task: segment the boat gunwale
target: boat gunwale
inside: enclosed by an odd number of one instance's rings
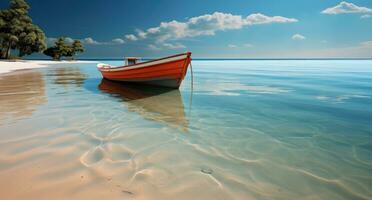
[[[130,65],[126,65],[112,68],[104,68],[98,67],[99,71],[104,72],[109,72],[120,71],[120,69],[124,69],[130,67],[135,67],[137,65],[147,64],[153,62],[159,61],[171,58],[180,56],[187,55],[187,57],[181,59],[186,59],[191,56],[191,52],[185,52],[187,53],[183,53],[174,55],[161,58],[151,60],[134,64]],[[136,68],[129,68],[131,69],[127,69],[127,70],[138,69]],[[150,67],[148,66],[143,66],[146,67]],[[170,62],[172,62],[171,60]],[[114,71],[111,71],[112,70]]]

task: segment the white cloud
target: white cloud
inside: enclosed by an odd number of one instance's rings
[[[135,41],[139,39],[133,34],[127,34],[129,35],[125,35],[125,38],[131,41]]]
[[[305,40],[306,38],[306,37],[300,34],[295,34],[292,36],[292,40]]]
[[[169,49],[174,49],[187,48],[185,46],[179,43],[175,44],[168,43],[164,43],[163,46]]]
[[[148,47],[147,45],[148,49],[153,50],[170,49],[180,49],[185,48],[187,47],[179,43],[174,44],[170,43],[163,43],[161,44],[149,44]]]
[[[352,3],[346,2],[347,1],[343,1],[338,4],[338,5],[326,9],[321,12],[323,14],[336,14],[353,13],[368,13],[372,12],[372,9],[365,7],[358,6]]]
[[[247,26],[259,24],[282,23],[291,23],[299,21],[293,18],[288,18],[280,16],[267,16],[260,13],[252,14],[244,18],[243,16],[239,15],[235,15],[228,13],[215,12],[212,14],[208,14],[190,18],[187,21],[181,22],[175,20],[167,22],[161,22],[159,26],[150,28],[144,31],[136,30],[137,35],[132,34],[124,36],[130,40],[146,39],[145,38],[153,40],[157,43],[160,43],[169,40],[175,40],[199,36],[203,36],[214,35],[218,31],[236,30]]]
[[[50,46],[54,45],[58,38],[50,37],[49,36],[46,40],[47,45]],[[65,42],[68,44],[72,44],[74,41],[75,40],[69,37],[65,37]]]
[[[92,45],[97,45],[102,44],[100,42],[96,41],[92,38],[91,37],[87,37],[87,38],[82,39],[82,43]]]
[[[47,46],[51,46],[55,44],[53,43],[55,43],[57,39],[52,37],[47,37],[46,40]]]
[[[149,44],[147,47],[149,48],[147,49],[154,50],[160,50],[162,49],[157,46],[153,44]]]
[[[118,38],[115,39],[114,40],[113,38],[112,43],[117,44],[123,44],[126,42],[122,39]]]
[[[252,14],[246,17],[245,22],[245,23],[249,25],[254,24],[260,24],[277,23],[289,23],[298,22],[298,20],[293,18],[288,18],[280,16],[275,16],[271,17],[264,15],[260,13],[255,13],[257,14]]]
[[[247,47],[253,47],[255,45],[249,44],[251,43],[247,43],[242,46]]]
[[[372,58],[372,40],[370,41],[365,41],[355,45],[346,47],[341,47],[333,48],[335,47],[325,48],[319,48],[300,51],[295,51],[291,50],[287,51],[281,51],[281,55],[282,57],[305,58]],[[265,56],[269,57],[272,56],[276,56],[278,55],[276,51],[272,51],[274,52],[265,52]]]
[[[138,38],[143,39],[145,39],[147,34],[143,31],[139,29],[136,29],[137,34]]]
[[[362,19],[364,19],[371,18],[372,16],[370,14],[366,14],[359,17]]]
[[[360,43],[361,46],[363,47],[367,47],[368,48],[372,47],[372,40],[370,41],[365,41]]]
[[[245,47],[249,47],[247,48],[253,47],[253,45],[248,43],[247,43],[240,45],[232,44],[228,44],[227,47],[232,48]]]
[[[280,16],[267,16],[260,13],[251,14],[245,17],[240,15],[234,15],[229,13],[215,12],[214,13],[188,18],[183,23],[175,20],[167,22],[161,22],[159,26],[149,28],[146,30],[135,29],[135,34],[126,34],[123,39],[119,38],[115,38],[108,42],[99,42],[90,37],[88,37],[81,39],[82,43],[89,45],[106,45],[121,44],[125,43],[125,40],[132,41],[142,40],[146,39],[150,40],[153,44],[148,45],[148,49],[171,49],[186,48],[185,46],[179,43],[172,43],[171,41],[193,37],[213,35],[218,31],[236,30],[248,26],[260,24],[281,23],[291,23],[298,22],[298,20],[293,18],[288,18]],[[54,38],[50,38],[46,41],[53,44],[56,39]],[[66,38],[66,42],[73,42],[73,38]],[[250,45],[243,45],[246,47],[250,47]]]
[[[75,40],[69,37],[66,37],[65,39],[66,43],[72,44],[74,41]]]
[[[67,37],[65,37],[65,41],[67,44],[71,44],[75,41],[73,40],[80,40],[83,44],[90,45],[113,45],[124,44],[125,42],[124,40],[120,38],[116,38],[110,41],[106,42],[99,42],[95,40],[91,37],[87,37],[82,39],[78,39]],[[48,46],[52,46],[54,45],[58,38],[50,37],[49,36],[46,40]]]

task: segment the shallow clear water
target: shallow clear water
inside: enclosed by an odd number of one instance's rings
[[[107,196],[113,199],[131,198],[140,199],[370,199],[372,194],[372,60],[291,60],[235,61],[193,61],[194,85],[191,91],[189,73],[179,91],[119,84],[102,80],[94,64],[58,65],[47,68],[11,73],[0,77],[0,193],[7,199],[49,199],[51,195],[56,199],[99,199]],[[104,61],[108,63],[120,65],[120,61]]]

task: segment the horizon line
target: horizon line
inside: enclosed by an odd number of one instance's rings
[[[368,58],[369,57],[361,58],[356,57],[358,58],[353,57],[347,58],[339,58],[335,57],[323,58],[316,58],[318,57],[310,58],[227,58],[210,58],[205,57],[201,58],[192,58],[192,60],[239,60],[372,60],[372,57]],[[124,60],[124,58],[77,58],[74,60]],[[25,58],[25,60],[51,60],[53,59],[43,58]],[[158,57],[143,57],[142,60],[150,60],[160,58]]]

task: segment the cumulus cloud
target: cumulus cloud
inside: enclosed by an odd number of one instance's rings
[[[91,45],[95,45],[102,44],[100,42],[96,41],[92,38],[91,37],[87,37],[87,38],[82,39],[82,43]]]
[[[54,45],[58,38],[51,37],[47,37],[46,40],[47,45],[50,46]],[[74,39],[69,37],[65,37],[65,42],[68,44],[72,44],[74,41]]]
[[[371,13],[372,11],[372,9],[365,7],[358,6],[352,3],[346,2],[347,1],[342,1],[337,5],[333,7],[327,8],[320,13],[325,14],[336,14],[353,13]]]
[[[47,37],[46,40],[46,42],[48,46],[53,45],[55,44],[53,43],[55,43],[57,39],[52,37]]]
[[[366,14],[364,15],[363,15],[359,18],[364,19],[371,18],[372,16],[370,14]]]
[[[161,22],[159,26],[155,27],[151,27],[144,31],[140,30],[136,30],[136,35],[132,34],[126,35],[126,39],[134,41],[140,39],[151,39],[155,41],[155,43],[161,43],[170,40],[175,40],[199,36],[203,36],[214,35],[218,31],[223,31],[240,29],[246,26],[254,25],[259,24],[282,23],[291,23],[299,21],[293,18],[288,18],[280,16],[267,16],[260,13],[251,14],[245,17],[240,15],[234,15],[229,13],[215,12],[212,14],[208,14],[189,18],[187,21],[182,22],[174,20],[167,22]]]
[[[305,40],[306,38],[306,37],[300,34],[295,34],[292,36],[292,40]]]
[[[123,44],[126,42],[124,40],[120,38],[115,38],[117,39],[113,39],[112,42],[116,44]]]
[[[371,48],[372,46],[372,40],[370,41],[365,41],[360,43],[361,46],[364,47]]]
[[[147,49],[154,50],[159,50],[162,49],[157,46],[153,44],[149,44],[147,47],[149,48]]]
[[[136,29],[137,34],[138,38],[143,39],[145,39],[147,35],[146,32],[143,31],[139,29]]]
[[[245,47],[249,47],[247,48],[253,47],[253,45],[249,43],[247,43],[240,45],[233,44],[229,44],[226,46],[230,48]]]
[[[213,12],[215,13],[188,18],[183,21],[176,21],[176,20],[165,22],[161,22],[159,26],[149,28],[145,30],[136,29],[134,33],[125,35],[124,38],[115,38],[107,42],[98,42],[91,37],[87,37],[81,40],[83,44],[90,45],[112,45],[123,44],[127,41],[149,40],[152,44],[147,47],[154,50],[163,49],[175,49],[186,48],[183,44],[171,42],[173,41],[192,37],[214,35],[219,31],[237,30],[247,26],[262,24],[281,23],[291,23],[298,22],[298,20],[294,18],[289,18],[281,16],[267,16],[260,13],[256,13],[246,16],[229,14],[231,13]],[[48,38],[47,42],[52,43],[56,42],[56,38]],[[66,42],[73,42],[74,38],[66,38]],[[251,47],[248,43],[245,47]]]
[[[159,44],[153,45],[155,44],[150,44],[148,45],[148,49],[153,50],[170,49],[180,49],[185,48],[187,47],[179,43],[171,44],[173,43],[161,43],[163,44]]]
[[[274,16],[272,17],[264,15],[260,13],[255,13],[257,14],[252,14],[246,17],[245,22],[245,23],[249,25],[258,24],[278,23],[289,23],[298,22],[298,20],[293,18],[288,18],[280,16]]]
[[[74,41],[75,40],[69,37],[66,37],[65,39],[66,43],[72,44]]]
[[[90,37],[86,37],[88,38],[80,39],[81,40],[83,44],[92,45],[113,45],[124,44],[125,42],[126,41],[120,38],[116,38],[111,40],[112,41],[105,42],[101,42],[97,41]]]
[[[341,47],[320,48],[308,50],[298,51],[300,50],[292,51],[294,50],[285,51],[281,51],[281,56],[284,57],[310,58],[371,58],[372,56],[372,40],[368,41],[364,41],[351,46]],[[277,55],[277,52],[265,52],[265,56],[268,56],[273,55],[273,56]]]
[[[179,43],[174,44],[168,43],[164,43],[163,46],[169,49],[174,49],[187,48],[185,46]]]
[[[125,38],[131,41],[135,41],[139,39],[133,34],[127,34],[129,35],[125,35]]]
[[[124,44],[125,42],[124,40],[120,38],[116,38],[108,42],[99,42],[95,40],[91,37],[87,37],[82,39],[76,39],[68,37],[65,37],[65,41],[67,44],[71,44],[75,41],[73,40],[80,40],[83,44],[90,45],[111,45]],[[59,38],[49,37],[46,40],[48,46],[53,46],[57,40]]]

